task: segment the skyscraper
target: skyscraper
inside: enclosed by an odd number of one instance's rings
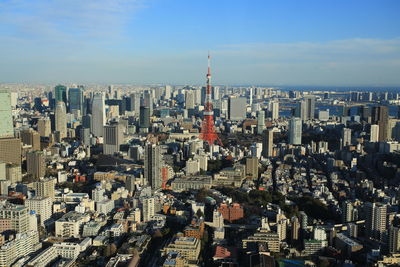
[[[195,105],[195,95],[193,90],[186,90],[185,93],[185,108],[188,109],[194,109]]]
[[[21,139],[23,144],[31,146],[33,150],[40,150],[41,148],[40,137],[39,133],[30,128],[31,129],[26,129],[21,131],[20,134]]]
[[[262,156],[266,158],[268,157],[272,157],[273,155],[273,138],[274,132],[272,129],[268,129],[263,131],[263,135],[262,152]]]
[[[108,125],[104,126],[104,138],[103,153],[105,154],[112,155],[120,150],[120,145],[122,144],[123,140],[123,133],[121,127],[119,123],[114,123],[116,124]]]
[[[352,141],[351,140],[352,138],[352,134],[351,129],[347,128],[343,128],[342,131],[342,138],[341,136],[342,142],[342,147],[345,147],[351,145]]]
[[[134,111],[136,117],[137,115],[138,117],[140,110],[140,95],[138,93],[134,93],[130,95],[131,105],[131,107],[130,111]]]
[[[150,108],[143,106],[141,106],[140,109],[140,113],[139,124],[141,131],[147,132],[150,126]]]
[[[304,97],[306,108],[306,120],[310,120],[314,119],[315,115],[315,96],[311,95],[309,95]]]
[[[11,101],[10,94],[11,93],[6,90],[0,90],[0,138],[13,137],[14,137],[13,118],[12,120]]]
[[[69,110],[72,114],[75,111],[79,110],[81,116],[83,115],[84,111],[84,99],[82,86],[77,88],[70,88],[68,91],[69,99]]]
[[[145,148],[144,172],[144,174],[145,178],[153,190],[156,190],[161,188],[162,182],[161,172],[162,162],[162,155],[161,148],[159,145],[151,144],[147,144]]]
[[[105,102],[103,93],[98,93],[94,95],[92,102],[92,124],[91,126],[92,134],[97,137],[103,137],[103,129],[106,122],[105,109]]]
[[[246,158],[246,176],[252,179],[258,179],[258,163],[259,161],[257,157],[249,157],[251,158]]]
[[[60,133],[60,137],[61,139],[67,137],[67,130],[66,111],[66,107],[64,102],[60,101],[58,101],[56,105],[55,112],[55,130],[59,132]]]
[[[372,114],[372,123],[377,124],[378,124],[379,128],[379,142],[383,142],[388,140],[388,126],[389,118],[388,107],[386,106],[376,106],[378,107],[373,107]]]
[[[384,233],[386,230],[387,211],[387,207],[385,204],[377,203],[371,203],[369,202],[365,204],[365,219],[366,236],[370,238],[382,241],[384,237]]]
[[[50,117],[45,117],[38,120],[38,131],[40,135],[45,137],[50,136],[51,132],[51,122],[49,118]]]
[[[259,112],[258,110],[257,123],[257,132],[260,136],[262,134],[265,129],[265,112],[264,110],[260,110]]]
[[[379,125],[374,124],[370,126],[370,142],[378,142],[379,140]]]
[[[67,103],[67,87],[63,85],[57,85],[55,88],[55,101],[56,103],[60,101],[64,102],[65,106]]]
[[[32,175],[33,178],[39,178],[44,177],[46,170],[45,157],[43,152],[41,151],[32,151],[27,153],[27,173]]]
[[[279,118],[279,102],[275,100],[269,103],[270,109],[270,116],[272,120],[275,120]]]
[[[246,111],[247,99],[244,97],[230,97],[228,100],[228,116],[229,120],[242,120],[246,118]]]
[[[296,145],[301,145],[302,137],[302,122],[300,118],[294,117],[289,121],[289,144]]]

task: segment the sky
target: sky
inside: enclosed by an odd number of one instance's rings
[[[61,82],[84,83],[175,84],[204,85],[207,66],[207,52],[211,53],[213,83],[221,85],[314,86],[400,86],[400,0],[203,0],[0,0],[0,82],[56,83]]]

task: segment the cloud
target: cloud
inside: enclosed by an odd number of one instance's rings
[[[143,7],[144,1],[140,0],[55,0],[51,1],[41,0],[7,0],[0,3],[0,22],[4,28],[12,29],[8,33],[8,37],[15,37],[25,40],[50,40],[54,42],[67,40],[82,41],[93,39],[110,39],[123,36],[124,27],[129,21],[136,10]]]

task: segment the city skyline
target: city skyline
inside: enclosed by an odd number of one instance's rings
[[[214,84],[233,84],[283,86],[287,85],[320,86],[398,86],[400,82],[400,36],[398,28],[399,19],[397,15],[400,5],[397,1],[336,1],[331,3],[292,1],[256,1],[251,3],[220,1],[216,3],[209,1],[202,2],[162,1],[33,1],[7,1],[0,1],[0,29],[3,33],[0,38],[2,66],[0,70],[3,74],[0,82],[62,83],[66,82],[85,83],[180,84],[204,84],[205,55],[210,49],[213,59]]]

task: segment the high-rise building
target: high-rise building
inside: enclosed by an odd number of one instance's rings
[[[400,227],[391,225],[389,228],[389,243],[388,245],[389,249],[389,253],[395,254],[400,252]]]
[[[66,107],[64,102],[60,101],[58,101],[56,105],[55,112],[55,130],[59,132],[60,133],[60,137],[61,139],[67,137],[67,128],[66,111]]]
[[[19,165],[21,165],[21,140],[16,138],[0,138],[0,161],[6,162],[7,163],[11,163]]]
[[[133,111],[135,114],[135,116],[138,116],[140,111],[140,94],[136,93],[134,93],[130,95],[130,100],[131,102],[130,107],[131,107],[130,111]]]
[[[160,189],[162,184],[161,168],[162,166],[162,156],[161,147],[158,145],[151,144],[147,144],[145,147],[144,173],[144,176],[148,183],[154,191],[155,190]]]
[[[240,120],[244,120],[246,117],[246,111],[247,99],[244,97],[230,97],[228,100],[228,116],[229,120],[236,120],[236,121]]]
[[[272,157],[273,155],[273,142],[274,132],[272,129],[268,129],[263,131],[263,135],[262,152],[262,156],[266,158],[268,157]]]
[[[74,113],[74,111],[78,111],[79,109],[80,115],[81,116],[82,116],[84,112],[84,99],[82,86],[77,88],[70,88],[68,91],[69,99],[68,97],[69,103],[69,109],[70,113]]]
[[[142,219],[145,223],[146,222],[150,221],[155,214],[155,198],[153,197],[143,197],[145,198],[141,198],[142,209],[142,213],[143,217]]]
[[[386,231],[387,210],[387,206],[385,204],[377,203],[371,203],[369,202],[365,204],[365,220],[366,236],[372,239],[383,241],[385,231]]]
[[[372,126],[371,124],[370,131],[370,142],[378,142],[379,140],[379,125],[373,124]]]
[[[351,129],[347,128],[343,128],[342,131],[342,135],[341,139],[342,143],[342,147],[344,147],[348,146],[352,144],[352,140],[351,142],[352,136]]]
[[[92,102],[92,123],[91,127],[92,133],[95,137],[103,137],[103,132],[104,126],[106,122],[105,107],[105,102],[103,93],[99,93],[94,95]]]
[[[355,220],[355,215],[354,217],[355,212],[354,212],[355,210],[352,202],[348,201],[346,201],[342,203],[342,222],[346,223],[347,222],[351,222]]]
[[[46,137],[50,136],[51,132],[51,122],[49,117],[45,117],[38,120],[38,131],[40,136]]]
[[[302,122],[300,118],[294,117],[289,121],[289,144],[296,145],[301,145],[302,139]]]
[[[123,133],[121,125],[118,123],[114,123],[116,124],[108,125],[104,126],[104,136],[103,153],[105,154],[112,155],[115,153],[120,151],[120,145],[122,144],[123,140]]]
[[[153,114],[153,90],[146,90],[143,95],[143,102],[142,106],[149,108],[150,116],[154,115]]]
[[[25,129],[27,130],[22,130],[20,133],[21,140],[24,145],[27,145],[32,147],[32,150],[39,150],[41,149],[40,140],[40,134],[32,129]]]
[[[262,134],[265,129],[265,112],[264,110],[260,110],[259,112],[258,110],[257,123],[257,132],[260,136]]]
[[[300,228],[300,224],[299,219],[295,216],[291,218],[291,238],[292,244],[295,243],[299,240]]]
[[[33,178],[40,178],[45,176],[46,171],[45,156],[43,152],[41,151],[32,151],[27,153],[27,173],[31,175],[32,175]]]
[[[275,100],[276,101],[272,101],[269,103],[270,109],[269,109],[270,111],[270,116],[272,120],[275,120],[279,118],[279,102]]]
[[[31,211],[35,211],[36,215],[38,215],[40,224],[43,225],[52,215],[52,205],[53,203],[50,197],[34,197],[33,198],[27,199],[25,202],[25,206]]]
[[[294,116],[299,118],[304,121],[305,120],[307,120],[307,114],[306,101],[304,100],[300,101],[299,101],[295,109]]]
[[[254,179],[258,179],[258,163],[259,161],[257,157],[252,157],[250,158],[246,158],[246,176],[249,178]]]
[[[144,130],[149,129],[150,125],[150,108],[148,107],[142,106],[141,105],[140,110],[139,127]]]
[[[185,108],[188,109],[194,109],[195,107],[195,95],[193,90],[186,90],[185,93]]]
[[[373,107],[372,112],[372,122],[373,124],[377,124],[379,127],[379,142],[383,142],[388,140],[388,128],[389,118],[388,107],[386,106],[376,106],[378,107]]]
[[[67,103],[67,87],[63,85],[57,85],[55,88],[55,101],[56,103],[61,101],[64,102],[65,106]]]
[[[0,138],[5,138],[14,137],[14,132],[12,114],[11,100],[10,96],[10,92],[6,90],[0,90]]]
[[[315,118],[315,96],[311,95],[309,95],[304,97],[306,110],[306,120],[311,120]]]
[[[36,195],[36,196],[41,197],[50,197],[54,202],[55,194],[55,190],[56,178],[45,178],[43,179],[38,180],[40,181],[35,181],[33,184],[33,188],[35,189]]]

